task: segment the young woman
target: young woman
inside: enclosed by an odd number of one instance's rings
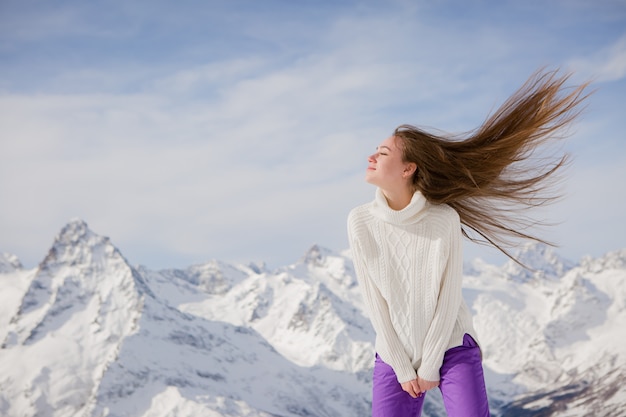
[[[567,162],[566,155],[547,163],[545,157],[534,158],[537,147],[555,136],[578,115],[585,85],[570,89],[563,87],[569,76],[558,76],[556,72],[537,72],[479,128],[463,137],[436,135],[409,125],[399,126],[388,139],[383,140],[369,159],[365,180],[377,187],[374,201],[351,210],[348,219],[348,233],[356,272],[370,318],[376,333],[372,407],[372,417],[415,417],[421,414],[425,392],[438,386],[442,393],[445,407],[450,417],[490,416],[483,373],[481,354],[469,309],[462,299],[462,235],[474,241],[492,244],[505,253],[511,237],[542,240],[525,232],[534,223],[530,217],[518,215],[522,210],[549,202],[556,197],[544,193],[554,173]]]

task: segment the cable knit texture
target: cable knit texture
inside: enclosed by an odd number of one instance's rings
[[[445,351],[461,344],[466,332],[476,339],[470,312],[463,300],[461,291],[462,277],[462,235],[459,215],[450,206],[430,204],[420,192],[416,192],[408,206],[398,211],[390,208],[382,192],[379,188],[373,202],[354,208],[348,216],[348,234],[356,272],[372,324],[376,332],[376,350],[382,359],[393,368],[400,383],[415,379],[417,375],[427,380],[438,382],[440,369]]]

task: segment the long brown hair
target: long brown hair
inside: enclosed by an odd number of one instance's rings
[[[530,239],[548,244],[545,240],[530,234],[529,228],[543,223],[533,219],[526,214],[528,208],[545,205],[561,197],[548,191],[557,178],[554,174],[568,163],[568,154],[548,157],[538,155],[537,147],[552,139],[562,137],[565,129],[582,111],[580,104],[589,94],[582,95],[588,83],[575,87],[564,87],[570,75],[561,76],[555,71],[538,70],[511,97],[476,130],[460,135],[434,134],[410,125],[398,126],[393,135],[401,140],[404,160],[418,165],[412,181],[414,188],[422,192],[429,202],[452,206],[459,214],[464,235],[473,241],[494,246],[515,260],[507,250],[517,238]]]

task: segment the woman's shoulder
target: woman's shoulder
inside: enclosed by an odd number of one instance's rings
[[[367,221],[371,216],[371,212],[370,208],[372,204],[370,201],[369,203],[363,204],[351,209],[348,215],[348,225],[352,224],[361,223]]]
[[[447,204],[430,204],[428,208],[428,217],[430,221],[435,221],[444,225],[455,227],[460,226],[460,217],[457,211],[453,208]]]

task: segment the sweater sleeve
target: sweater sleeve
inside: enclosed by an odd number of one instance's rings
[[[393,369],[400,384],[417,378],[417,374],[408,355],[402,345],[392,323],[387,302],[371,278],[367,264],[366,257],[354,232],[354,224],[349,219],[348,226],[348,236],[357,278],[362,292],[369,317],[377,336],[377,348],[381,356]]]
[[[439,370],[442,364],[445,351],[448,346],[462,300],[462,233],[457,214],[455,224],[451,229],[447,260],[441,282],[433,319],[430,324],[423,343],[423,352],[422,361],[417,373],[421,378],[431,381],[438,381],[440,377]]]

